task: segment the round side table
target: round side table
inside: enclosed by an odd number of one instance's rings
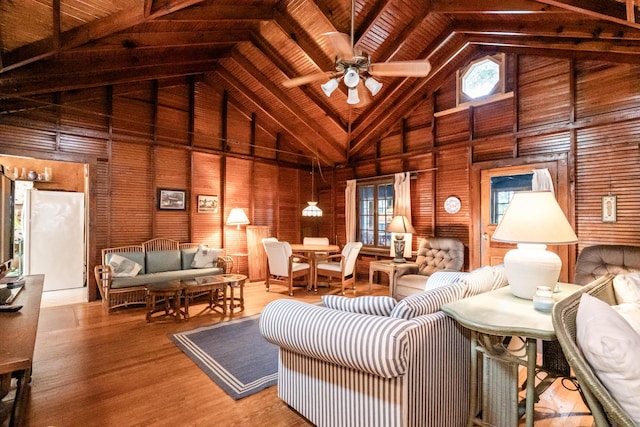
[[[147,322],[163,317],[172,317],[178,323],[181,316],[180,301],[182,297],[183,285],[178,279],[174,281],[155,283],[146,285],[146,310],[147,308],[146,318]],[[164,312],[164,314],[155,317],[152,315],[159,312]]]
[[[247,276],[239,274],[224,274],[215,276],[216,278],[224,281],[225,282],[230,293],[229,297],[227,299],[229,302],[229,309],[232,314],[235,308],[239,307],[241,311],[244,310],[244,299],[243,292],[244,286]],[[236,289],[239,289],[239,295],[237,296],[234,295]]]

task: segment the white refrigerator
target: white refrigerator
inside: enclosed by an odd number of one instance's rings
[[[24,243],[23,254],[24,275],[45,274],[44,291],[76,288],[84,286],[85,256],[85,197],[83,193],[31,189],[26,191],[22,214],[22,223]]]

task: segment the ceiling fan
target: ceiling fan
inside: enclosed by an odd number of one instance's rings
[[[371,63],[369,55],[355,48],[354,41],[355,0],[352,0],[351,9],[351,36],[338,32],[332,32],[321,34],[329,40],[335,54],[335,71],[316,73],[287,80],[282,85],[288,88],[294,87],[329,78],[321,87],[326,96],[330,96],[339,85],[340,78],[348,88],[348,94],[347,103],[353,105],[361,103],[368,103],[369,97],[368,92],[362,89],[361,80],[371,95],[376,95],[383,85],[372,77],[384,77],[388,76],[399,77],[423,77],[428,75],[431,69],[430,63],[426,60],[417,60]]]

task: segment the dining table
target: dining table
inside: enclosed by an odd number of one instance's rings
[[[340,246],[331,244],[327,245],[309,244],[304,244],[301,243],[297,244],[290,244],[293,253],[301,253],[309,259],[310,267],[310,279],[309,277],[310,287],[317,292],[317,286],[315,274],[318,258],[317,254],[330,254],[340,252]]]

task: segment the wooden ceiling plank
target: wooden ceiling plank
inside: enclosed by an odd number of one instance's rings
[[[283,110],[288,112],[302,122],[316,134],[318,135],[318,144],[331,149],[326,151],[332,151],[335,156],[345,156],[344,148],[337,143],[332,136],[327,133],[324,126],[311,117],[304,113],[302,109],[296,107],[296,102],[291,99],[279,86],[268,79],[262,74],[258,68],[236,50],[234,50],[231,55],[232,59],[234,60],[265,88],[271,94],[281,102],[282,106],[279,110]]]
[[[60,13],[60,0],[53,0],[52,5],[52,49],[56,52],[60,47],[61,20]]]
[[[213,4],[209,3],[194,6],[189,8],[174,12],[163,17],[156,18],[156,20],[169,20],[173,22],[206,21],[264,21],[274,19],[274,8],[268,5],[263,6],[238,4],[228,5],[221,5]]]
[[[627,20],[631,23],[636,23],[635,12],[635,0],[627,0],[626,3]]]
[[[302,139],[297,132],[293,132],[291,124],[287,121],[282,121],[272,110],[269,106],[265,105],[259,100],[257,100],[247,95],[252,92],[234,76],[226,70],[220,69],[216,71],[216,76],[224,80],[228,85],[234,89],[237,94],[244,99],[238,100],[243,109],[248,108],[256,110],[278,124],[283,130],[286,133],[312,154],[308,157],[317,157],[327,165],[334,165],[335,161],[329,158],[323,153],[317,151],[317,148],[309,144],[309,138]],[[254,107],[250,108],[249,104]]]
[[[625,5],[611,0],[579,0],[581,1],[571,0],[566,2],[555,0],[535,0],[535,1],[585,15],[590,17],[625,25],[636,29],[640,28],[640,24],[627,20],[627,10]],[[634,9],[634,15],[638,12]],[[592,6],[588,9],[586,6]]]

